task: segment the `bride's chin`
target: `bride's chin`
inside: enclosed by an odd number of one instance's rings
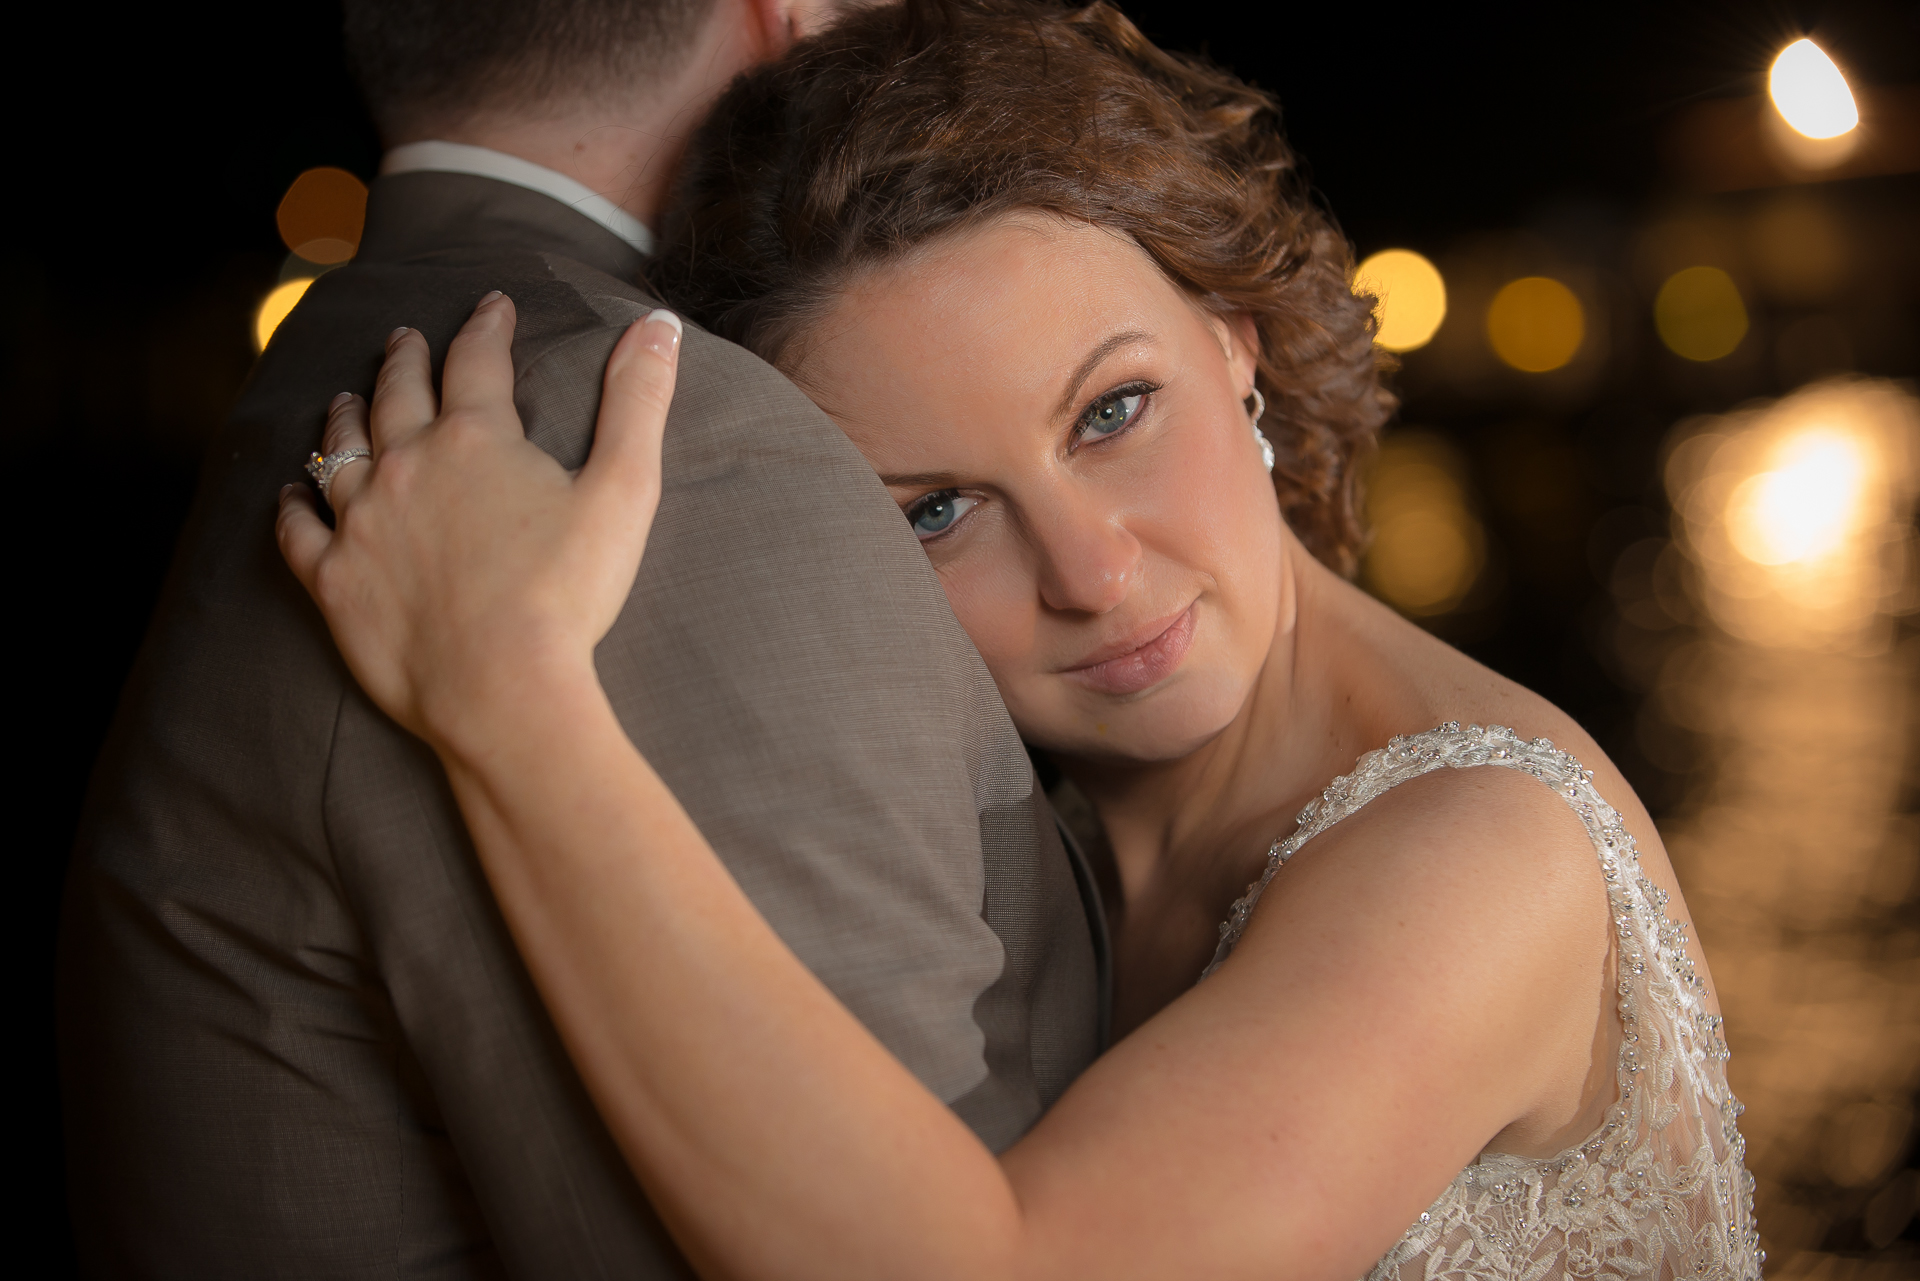
[[[1201,749],[1227,729],[1240,708],[1237,701],[1178,697],[1182,691],[1169,689],[1166,698],[1090,710],[1080,708],[1041,718],[1015,717],[1016,726],[1026,743],[1054,755],[1108,764],[1154,765],[1179,760]],[[1209,705],[1217,701],[1223,705],[1217,708]]]

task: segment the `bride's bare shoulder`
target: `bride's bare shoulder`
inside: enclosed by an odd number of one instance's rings
[[[1616,810],[1643,849],[1661,849],[1658,832],[1632,786],[1599,743],[1573,717],[1547,699],[1436,640],[1429,639],[1413,669],[1421,700],[1434,720],[1508,726],[1523,739],[1547,738],[1557,749],[1571,754],[1589,771],[1600,795]]]
[[[1669,896],[1665,914],[1693,930],[1690,908],[1655,821],[1626,776],[1597,741],[1572,716],[1542,696],[1494,672],[1448,646],[1429,638],[1411,667],[1434,718],[1511,726],[1523,739],[1546,738],[1593,773],[1593,788],[1617,813],[1638,847],[1641,871]],[[1707,959],[1691,938],[1687,945],[1696,967],[1714,990]],[[1504,784],[1507,789],[1523,792],[1530,779],[1521,778]],[[1717,1001],[1709,995],[1709,1006],[1717,1012]]]

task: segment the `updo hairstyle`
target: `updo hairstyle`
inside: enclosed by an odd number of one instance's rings
[[[1352,575],[1363,542],[1355,470],[1396,403],[1382,385],[1373,344],[1372,299],[1350,291],[1350,246],[1308,195],[1270,96],[1204,61],[1163,52],[1105,2],[1072,10],[1032,0],[909,0],[860,11],[733,84],[691,143],[648,281],[665,299],[710,329],[790,372],[803,363],[805,333],[857,275],[940,238],[1024,209],[1082,221],[1128,236],[1202,308],[1218,316],[1251,315],[1259,335],[1257,383],[1268,401],[1262,427],[1276,448],[1275,485],[1285,520],[1308,549],[1337,572]]]

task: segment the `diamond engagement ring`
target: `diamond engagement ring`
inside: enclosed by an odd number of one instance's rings
[[[312,453],[305,469],[313,477],[323,497],[331,507],[330,486],[338,472],[345,466],[355,461],[372,458],[371,451],[364,447],[352,447],[324,455],[316,451]]]

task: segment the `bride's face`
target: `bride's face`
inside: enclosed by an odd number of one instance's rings
[[[1221,731],[1242,709],[1272,646],[1281,593],[1284,525],[1243,401],[1254,383],[1253,327],[1218,320],[1195,307],[1132,241],[1084,224],[1021,214],[962,235],[861,278],[807,336],[797,376],[878,471],[920,539],[959,620],[984,658],[1021,733],[1038,746],[1084,758],[1168,760],[1190,752]]]

